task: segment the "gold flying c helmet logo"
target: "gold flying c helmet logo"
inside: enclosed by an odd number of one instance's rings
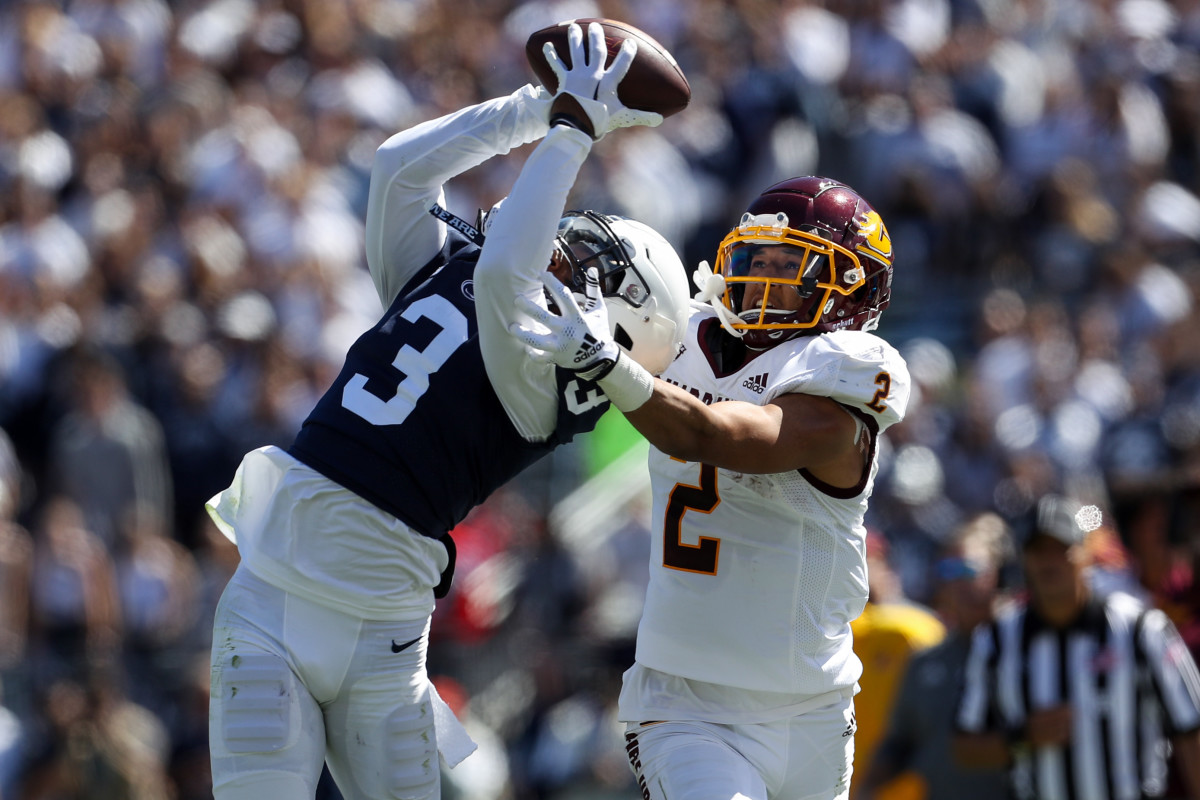
[[[880,215],[876,211],[872,210],[857,215],[854,220],[859,235],[863,237],[863,242],[856,248],[890,264],[893,257],[892,242]]]

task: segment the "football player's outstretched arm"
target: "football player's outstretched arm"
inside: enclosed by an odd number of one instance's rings
[[[443,185],[449,179],[496,156],[546,135],[551,97],[544,88],[527,85],[506,97],[493,99],[417,125],[392,136],[378,148],[372,168],[366,222],[366,258],[380,298],[386,308],[414,274],[440,250],[447,236],[443,224],[427,211],[433,203],[445,204]]]
[[[628,42],[606,69],[603,57],[589,63],[583,49],[582,32],[576,24],[571,36],[572,66],[569,70],[559,62],[559,88],[546,113],[556,123],[528,159],[490,225],[474,275],[474,291],[480,346],[490,381],[515,428],[527,439],[540,442],[552,434],[557,423],[558,391],[553,365],[530,358],[525,346],[507,332],[520,318],[514,300],[544,306],[541,278],[551,263],[557,229],[570,191],[594,141],[609,132],[617,122],[629,125],[629,115],[615,94],[636,52],[636,43]],[[603,31],[598,24],[589,27],[590,53],[605,53]],[[635,119],[654,125],[662,117],[646,114]],[[574,93],[584,98],[581,106]]]
[[[785,394],[762,406],[740,401],[725,401],[707,405],[683,389],[656,378],[651,396],[636,409],[624,412],[629,422],[663,453],[683,460],[710,464],[716,467],[744,473],[773,473],[805,468],[830,485],[848,487],[858,483],[865,465],[865,453],[861,446],[861,427],[850,414],[833,399],[798,393]]]
[[[529,359],[522,345],[505,332],[515,318],[514,300],[519,296],[536,303],[541,297],[540,276],[550,264],[556,231],[568,194],[592,144],[592,138],[578,129],[556,125],[530,156],[491,224],[473,277],[480,347],[491,384],[519,434],[531,441],[543,441],[556,429],[558,394],[553,365]]]
[[[732,400],[707,405],[688,392],[653,376],[612,344],[604,302],[590,303],[584,312],[572,294],[550,274],[542,279],[561,313],[555,314],[526,302],[523,309],[542,329],[514,325],[509,329],[543,359],[584,374],[601,374],[597,381],[611,401],[656,448],[673,457],[746,473],[770,473],[805,468],[830,485],[849,488],[859,483],[868,459],[863,424],[838,402],[828,397],[795,392],[784,393],[763,406]]]

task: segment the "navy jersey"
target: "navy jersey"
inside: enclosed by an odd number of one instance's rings
[[[554,448],[593,428],[609,402],[594,383],[586,382],[565,370],[555,369],[560,397],[556,430],[546,441],[529,442],[516,431],[488,378],[478,340],[472,277],[481,249],[452,230],[442,251],[399,293],[381,320],[351,346],[340,375],[309,415],[289,452],[306,464],[388,512],[422,534],[437,538],[448,532],[491,493]]]

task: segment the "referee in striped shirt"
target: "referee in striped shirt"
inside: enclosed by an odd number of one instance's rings
[[[1086,534],[1099,526],[1099,511],[1050,495],[1038,504],[1035,523],[1021,550],[1029,601],[1012,607],[974,632],[956,718],[955,755],[964,766],[1010,766],[1014,795],[1023,800],[1133,800],[1168,797],[1168,759],[1172,749],[1182,784],[1179,796],[1200,800],[1200,674],[1182,639],[1164,613],[1120,592],[1099,598],[1088,584]]]

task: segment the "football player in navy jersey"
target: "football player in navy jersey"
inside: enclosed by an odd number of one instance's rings
[[[474,748],[426,677],[425,662],[430,614],[451,579],[455,552],[448,532],[477,504],[535,460],[593,426],[608,404],[594,377],[527,358],[525,348],[506,332],[517,318],[514,297],[546,305],[540,274],[549,269],[580,292],[581,303],[608,307],[612,336],[635,361],[651,372],[661,371],[678,354],[690,298],[683,267],[667,242],[641,223],[591,212],[563,213],[567,196],[594,141],[617,127],[659,124],[661,116],[624,108],[615,92],[635,53],[628,45],[606,70],[602,58],[588,63],[579,26],[572,26],[569,41],[572,69],[548,52],[558,78],[556,95],[531,86],[398,133],[379,147],[373,167],[368,204],[366,258],[386,313],[349,349],[343,369],[287,451],[269,446],[246,454],[229,487],[207,504],[216,525],[238,545],[242,560],[219,605],[214,626],[210,719],[214,796],[223,800],[313,797],[324,762],[347,800],[439,797],[439,751],[451,767]],[[443,183],[470,168],[540,137],[509,194],[478,230],[444,209]],[[602,30],[589,27],[590,53],[605,53]]]

